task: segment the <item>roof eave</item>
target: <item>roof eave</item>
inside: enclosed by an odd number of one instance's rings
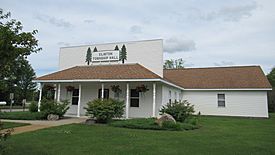
[[[42,83],[63,83],[80,82],[161,82],[163,83],[179,89],[184,90],[184,88],[172,83],[159,78],[156,78],[152,79],[82,79],[66,80],[42,80],[36,79],[38,80],[33,80],[33,82]]]

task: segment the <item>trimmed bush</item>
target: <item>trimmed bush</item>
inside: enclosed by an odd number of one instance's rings
[[[187,119],[191,117],[194,113],[194,106],[190,104],[187,100],[183,100],[185,101],[179,102],[168,103],[165,107],[164,105],[160,111],[160,113],[167,113],[171,115],[176,121],[183,122]]]
[[[29,111],[32,112],[38,112],[38,103],[33,101],[34,102],[30,102],[32,103],[29,105]]]
[[[58,115],[59,117],[63,117],[65,113],[66,113],[69,108],[69,102],[66,100],[65,100],[61,102],[57,102],[53,100],[43,99],[41,101],[40,111],[44,114],[45,119],[50,114]]]
[[[87,111],[87,114],[94,118],[95,118],[97,123],[105,123],[115,117],[117,118],[122,117],[122,116],[124,112],[124,102],[122,101],[111,99],[96,99],[87,103],[88,107],[84,109],[88,110]]]

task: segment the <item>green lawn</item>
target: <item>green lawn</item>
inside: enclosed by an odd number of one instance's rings
[[[3,124],[3,129],[12,128],[23,126],[30,125],[26,123],[22,123],[8,122],[2,122]]]
[[[239,155],[254,154],[264,155],[267,154],[275,154],[275,115],[272,113],[272,119],[266,119],[233,118],[227,117],[201,117],[202,128],[189,131],[167,131],[145,130],[130,129],[114,127],[103,125],[86,126],[86,125],[75,124],[45,129],[33,132],[15,135],[8,140],[8,144],[11,148],[9,154],[26,154],[30,155],[35,154],[61,154],[65,155],[84,154],[170,154],[215,154],[219,155],[224,154],[241,154]]]
[[[40,120],[44,119],[44,114],[40,112],[35,112],[23,111],[25,112],[21,111],[16,111],[18,112],[0,112],[0,119],[4,119],[19,120]]]

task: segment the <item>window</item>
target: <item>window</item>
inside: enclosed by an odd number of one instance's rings
[[[104,99],[108,99],[109,97],[109,89],[104,89],[104,93],[103,97]],[[99,89],[98,92],[98,97],[100,100],[102,93],[101,95],[102,91],[101,90],[103,89]]]
[[[172,101],[171,96],[171,93],[172,95],[171,90],[169,90],[169,103],[173,102]]]
[[[174,96],[175,102],[177,102],[177,92],[175,92],[174,94],[175,98]]]
[[[139,107],[139,92],[136,91],[136,89],[131,89],[130,98],[130,107]]]
[[[225,94],[217,94],[218,100],[218,107],[225,107]]]
[[[72,95],[72,105],[78,105],[79,95],[79,89],[74,89]]]

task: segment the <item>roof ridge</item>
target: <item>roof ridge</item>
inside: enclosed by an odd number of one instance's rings
[[[161,78],[159,75],[149,69],[142,65],[138,63],[135,63],[140,66],[146,70],[154,74],[160,78]]]
[[[226,68],[240,68],[255,67],[260,67],[260,65],[246,65],[244,66],[223,66],[209,67],[199,67],[195,68],[197,67],[191,68],[181,68],[167,69],[162,69],[165,70],[180,70],[195,69],[211,69]]]
[[[103,64],[89,65],[78,65],[74,67],[91,67],[104,66],[124,66],[135,65],[139,63],[127,63],[125,64]]]

